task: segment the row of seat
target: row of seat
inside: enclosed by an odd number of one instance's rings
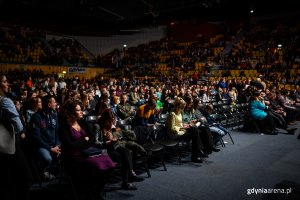
[[[154,124],[147,126],[139,126],[133,127],[133,119],[121,120],[117,121],[117,126],[124,130],[133,130],[137,135],[137,139],[138,143],[144,147],[147,152],[147,158],[138,157],[134,157],[135,164],[141,163],[144,167],[149,178],[152,177],[148,166],[148,161],[150,157],[158,158],[158,160],[162,165],[164,171],[168,171],[164,160],[165,153],[172,152],[176,157],[178,164],[182,164],[181,157],[180,148],[183,144],[183,141],[179,142],[171,139],[167,136],[166,131],[165,123],[169,113],[165,113],[160,115],[159,122],[158,124]],[[247,104],[237,104],[233,110],[228,106],[223,104],[223,102],[217,102],[213,103],[215,112],[211,116],[215,116],[216,120],[226,127],[234,124],[240,120],[244,119],[244,116],[247,110]],[[97,116],[90,115],[86,115],[85,120],[93,125],[97,125]],[[234,145],[234,142],[229,132],[230,139]],[[99,127],[95,126],[97,130],[95,131],[100,131]],[[225,146],[223,139],[220,143]],[[186,146],[189,148],[189,141]],[[74,191],[74,195],[76,196],[76,191]],[[72,180],[70,180],[70,181],[72,185]]]
[[[165,171],[167,171],[167,170],[163,157],[164,151],[164,147],[163,145],[156,142],[156,136],[157,132],[154,130],[158,128],[155,126],[150,126],[146,127],[142,126],[138,126],[133,129],[132,124],[132,119],[129,119],[125,120],[121,120],[117,121],[117,127],[121,128],[123,130],[134,130],[135,133],[137,133],[137,142],[144,147],[144,148],[147,152],[148,158],[146,159],[142,159],[142,162],[141,162],[144,166],[146,170],[148,177],[152,177],[148,167],[147,163],[146,163],[149,157],[153,157],[154,156],[159,158]],[[93,125],[97,127],[97,116],[89,115],[85,117],[86,121],[93,124]],[[135,157],[136,161],[141,161],[141,158],[137,155],[139,157]]]

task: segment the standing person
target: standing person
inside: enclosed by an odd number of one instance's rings
[[[80,100],[73,100],[69,99],[63,106],[60,111],[59,120],[60,124],[59,128],[59,132],[62,142],[63,155],[65,166],[68,170],[70,174],[74,179],[80,181],[85,179],[87,183],[81,182],[81,186],[87,186],[88,190],[86,196],[90,195],[96,199],[103,199],[102,194],[104,190],[104,186],[107,181],[109,177],[109,170],[115,167],[115,165],[108,155],[103,153],[98,155],[94,155],[89,157],[83,155],[83,152],[92,148],[95,148],[95,138],[92,127],[87,123],[83,119],[83,112]]]
[[[42,97],[42,109],[38,111],[31,116],[30,123],[30,128],[33,145],[32,146],[33,153],[39,163],[41,172],[43,173],[43,177],[46,181],[54,179],[54,175],[48,172],[46,168],[49,168],[52,163],[53,159],[58,158],[61,152],[60,143],[57,130],[58,129],[56,107],[57,105],[54,97],[50,95]]]
[[[6,154],[0,151],[0,187],[1,189],[6,188],[8,193],[7,196],[9,200],[27,200],[28,196],[32,182],[32,178],[29,166],[23,153],[21,150],[19,142],[19,137],[15,137],[15,150],[14,154]],[[1,111],[2,115],[0,117],[1,121],[3,121],[4,115],[6,120],[13,125],[13,126],[17,135],[23,131],[23,126],[18,113],[11,99],[7,98],[5,95],[9,90],[9,84],[7,80],[5,75],[0,75],[0,93]],[[5,199],[4,193],[0,191],[0,199]]]

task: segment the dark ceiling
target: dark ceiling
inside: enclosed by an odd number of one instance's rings
[[[249,10],[254,9],[256,15],[277,14],[275,13],[298,11],[295,0],[290,0],[271,2],[267,2],[260,0],[163,0],[0,0],[0,21],[5,23],[16,24],[20,24],[43,29],[50,31],[68,34],[95,35],[128,34],[142,27],[162,25],[168,24],[172,21],[180,20],[185,20],[193,18],[203,20],[223,20],[235,18],[244,18],[249,16]]]

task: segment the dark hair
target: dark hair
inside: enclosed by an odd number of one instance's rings
[[[147,102],[149,106],[156,106],[157,103],[155,99],[153,98],[149,98],[148,102]]]
[[[253,95],[255,97],[256,97],[260,96],[261,92],[259,91],[255,91]]]
[[[112,126],[114,117],[113,111],[112,113],[111,109],[108,108],[106,109],[102,112],[101,116],[98,121],[98,123],[101,129],[103,129],[110,130]]]
[[[198,107],[199,101],[200,103],[200,98],[194,98],[194,102],[193,103],[194,109],[197,109]]]
[[[31,97],[29,101],[29,109],[33,111],[37,111],[38,109],[38,102],[40,98],[41,97]]]
[[[288,94],[288,90],[284,89],[282,90],[281,91],[282,96],[283,95],[287,95]]]
[[[192,99],[193,101],[192,97],[188,96],[184,96],[184,101],[188,104],[192,103]]]
[[[69,125],[70,124],[77,120],[76,116],[76,112],[75,109],[77,105],[80,105],[82,108],[82,104],[80,100],[74,99],[68,99],[62,106],[59,114],[59,121],[62,123],[66,121]]]
[[[4,74],[0,74],[0,81],[6,76]]]
[[[0,83],[4,77],[7,77],[3,74],[0,74]],[[3,92],[4,93],[2,90],[1,86],[0,88],[1,92],[0,90],[0,95],[3,94],[4,96]]]
[[[213,110],[213,105],[211,104],[206,104],[205,109],[208,110]]]
[[[48,103],[50,103],[52,98],[55,98],[53,96],[48,94],[48,95],[42,97],[42,105],[43,109],[47,109],[48,105]]]

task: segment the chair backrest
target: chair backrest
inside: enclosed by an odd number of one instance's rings
[[[127,125],[128,123],[128,121],[126,120],[118,120],[116,124],[117,126],[122,125]]]
[[[132,126],[132,120],[131,119],[128,119],[124,120],[118,120],[116,124],[118,128],[119,127],[122,129],[127,130],[131,130]]]
[[[84,119],[88,122],[95,123],[97,122],[97,116],[93,115],[89,115],[91,116],[88,116]]]
[[[222,108],[223,113],[230,113],[230,107],[227,105],[223,105]]]
[[[159,122],[161,123],[165,123],[168,116],[168,113],[164,113],[166,114],[160,114]]]
[[[167,139],[168,137],[167,130],[164,124],[155,124],[151,127],[152,129],[152,131],[151,138],[154,142],[155,141],[163,139]]]
[[[149,127],[145,126],[136,126],[134,129],[134,131],[136,135],[137,143],[142,145],[149,142],[150,140],[150,136],[151,138],[152,131]]]
[[[85,117],[89,115],[90,114],[89,111],[85,110],[84,112],[83,110],[83,114]]]
[[[221,108],[221,104],[218,103],[220,102],[214,102],[212,103],[213,109],[213,113],[219,113]]]
[[[135,112],[137,110],[137,106],[131,106],[131,107]]]
[[[244,111],[247,111],[248,109],[248,105],[246,103],[242,103],[241,105],[241,109]]]
[[[219,122],[221,119],[220,115],[218,114],[210,114],[210,116],[214,121]]]

